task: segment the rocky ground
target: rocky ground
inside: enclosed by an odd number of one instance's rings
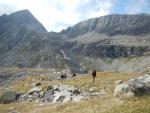
[[[1,86],[0,91],[0,113],[50,113],[48,112],[55,113],[112,113],[149,113],[150,109],[150,98],[149,94],[150,88],[150,75],[142,73],[129,73],[107,72],[98,72],[95,83],[92,82],[92,78],[90,74],[85,75],[81,76],[77,76],[76,78],[70,78],[70,72],[67,70],[60,71],[56,70],[32,69],[4,68],[0,70],[1,73],[7,73],[5,72],[13,73],[13,76],[24,72],[27,76],[23,77],[19,76],[16,80],[10,79],[12,80],[6,83],[10,84]],[[67,72],[68,78],[62,82],[58,78],[60,73]]]

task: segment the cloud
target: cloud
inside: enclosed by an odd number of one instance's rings
[[[149,0],[127,0],[123,1],[119,0],[0,0],[0,15],[5,13],[9,14],[15,11],[21,10],[23,9],[27,9],[43,24],[48,31],[60,31],[63,29],[73,25],[79,22],[87,19],[101,16],[106,15],[112,13],[131,13],[131,14],[135,13],[139,13],[150,12],[150,5]]]
[[[0,15],[5,13],[8,14],[12,12],[14,12],[18,9],[14,8],[16,7],[8,4],[2,3],[4,4],[0,4]]]
[[[84,20],[90,18],[102,16],[106,15],[111,13],[111,9],[113,8],[113,2],[116,0],[100,0],[102,1],[98,0],[90,0],[85,4],[81,5],[78,7],[77,8],[77,12],[79,12],[80,16],[81,19]]]
[[[109,14],[112,6],[112,2],[110,2],[114,0],[73,0],[0,0],[0,14],[6,13],[9,14],[15,11],[19,10],[26,9],[30,10],[33,15],[45,26],[48,31],[59,31],[63,29],[73,25],[79,22],[79,21],[94,17],[100,16],[104,15]],[[85,8],[85,12],[84,10]]]
[[[136,0],[129,0],[129,1],[126,7],[126,13],[134,14],[139,13],[144,13],[148,11],[150,11],[150,1],[148,0],[140,0],[134,1]]]

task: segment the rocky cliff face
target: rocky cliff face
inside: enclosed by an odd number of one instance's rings
[[[121,34],[126,35],[140,35],[150,33],[150,26],[149,28],[150,20],[150,15],[146,14],[131,15],[119,14],[113,14],[111,15],[105,16],[92,19],[86,20],[88,21],[81,22],[74,26],[69,28],[65,31],[62,32],[67,33],[68,37],[71,38],[78,37],[76,36],[82,35],[88,32],[92,32],[92,31],[96,32],[100,34],[104,33],[110,36],[119,35]]]
[[[146,14],[130,15],[122,15],[118,14],[105,16],[97,18],[90,19],[79,23],[74,26],[67,29],[59,33],[51,32],[48,33],[42,25],[34,17],[28,10],[24,10],[8,15],[4,15],[0,16],[0,62],[0,66],[34,67],[52,67],[63,68],[68,67],[79,70],[84,67],[88,67],[88,69],[97,68],[101,70],[114,70],[123,69],[127,70],[126,67],[121,68],[116,65],[118,61],[120,65],[124,64],[124,59],[131,58],[131,63],[125,65],[131,65],[133,61],[137,61],[135,57],[142,57],[141,62],[145,62],[143,56],[147,60],[145,66],[143,63],[142,67],[146,66],[149,58],[150,52],[150,15]],[[62,50],[68,59],[66,60],[61,54]],[[117,60],[121,58],[121,61]],[[130,67],[133,69],[133,66]]]
[[[61,33],[64,33],[68,39],[68,43],[75,43],[75,46],[73,46],[73,50],[77,53],[79,52],[80,54],[82,53],[85,55],[107,57],[111,58],[124,57],[135,55],[141,56],[142,55],[146,52],[150,50],[150,43],[149,45],[150,39],[150,34],[149,36],[150,30],[150,26],[149,28],[150,22],[150,15],[146,14],[132,15],[120,15],[114,14],[116,15],[110,15],[92,19],[87,20],[67,29]]]

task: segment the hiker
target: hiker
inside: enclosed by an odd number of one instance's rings
[[[92,74],[93,80],[93,82],[95,82],[96,74],[96,70],[93,70]]]
[[[67,75],[65,74],[61,74],[61,76],[60,76],[62,83],[63,81],[63,80],[67,78]]]
[[[77,76],[76,73],[73,73],[72,76],[72,78],[75,78]]]

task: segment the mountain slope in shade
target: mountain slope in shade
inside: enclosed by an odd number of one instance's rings
[[[29,30],[41,32],[41,33],[43,32],[47,32],[46,30],[40,22],[27,10],[24,10],[20,11],[13,13],[9,15],[3,14],[5,15],[0,16],[0,29],[1,33],[3,30],[3,32],[10,29],[15,29],[13,30],[21,29],[21,28],[25,30],[29,29]]]
[[[0,16],[0,60],[0,65],[3,66],[15,66],[24,67],[41,66],[39,65],[48,66],[55,65],[54,59],[58,50],[57,44],[60,40],[58,42],[54,41],[57,40],[57,34],[49,33],[46,30],[38,20],[27,10],[21,10],[23,11],[16,12],[9,15],[4,15]],[[46,58],[48,57],[49,59]]]

